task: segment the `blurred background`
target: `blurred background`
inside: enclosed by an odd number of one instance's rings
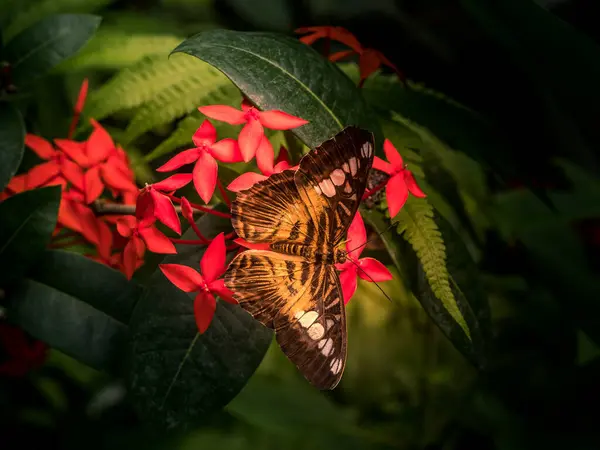
[[[249,384],[223,411],[204,419],[193,429],[160,435],[141,423],[129,405],[123,381],[84,366],[58,351],[50,350],[44,364],[13,374],[0,374],[0,449],[42,444],[46,449],[318,449],[325,448],[388,449],[599,449],[600,353],[589,330],[600,330],[598,286],[600,223],[599,141],[600,103],[598,84],[600,3],[592,0],[482,1],[462,0],[2,0],[2,29],[5,40],[46,15],[58,12],[90,12],[104,17],[98,32],[84,49],[39,84],[27,118],[27,130],[49,138],[63,137],[72,115],[71,106],[84,76],[90,79],[89,115],[101,120],[134,160],[139,183],[152,180],[152,170],[169,156],[141,159],[159,147],[164,153],[186,146],[200,119],[160,104],[162,91],[177,83],[208,86],[209,94],[191,100],[197,105],[217,102],[231,87],[202,72],[194,80],[189,67],[170,72],[158,63],[183,39],[203,30],[222,28],[292,33],[301,26],[331,25],[347,27],[364,46],[381,50],[409,79],[481,113],[496,128],[498,141],[480,141],[478,150],[492,167],[481,171],[470,158],[457,156],[452,174],[427,166],[424,177],[454,205],[469,237],[467,246],[477,265],[478,286],[491,306],[492,338],[486,372],[478,373],[440,332],[399,277],[380,285],[395,302],[389,303],[375,286],[363,282],[348,307],[349,358],[342,382],[332,393],[313,390],[273,343]],[[128,96],[127,78],[143,71],[153,80],[146,93]],[[478,132],[467,125],[449,130],[457,151]],[[149,122],[143,117],[151,108],[161,108],[165,116]],[[422,115],[436,116],[437,110],[423,110]]]

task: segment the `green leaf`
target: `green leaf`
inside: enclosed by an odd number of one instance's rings
[[[468,339],[472,339],[471,333],[451,288],[449,276],[446,264],[446,249],[440,232],[434,220],[433,208],[426,199],[422,199],[411,196],[395,218],[398,222],[397,232],[403,236],[406,241],[410,243],[417,255],[427,279],[436,298],[441,301],[445,311],[456,323],[461,328]]]
[[[0,192],[2,192],[12,177],[16,174],[22,159],[24,150],[25,128],[22,117],[18,110],[8,103],[4,102],[0,102]]]
[[[134,307],[141,293],[141,287],[132,281],[128,281],[123,274],[107,266],[75,253],[61,250],[48,250],[39,259],[28,276],[34,280],[77,298],[118,321],[127,324],[129,320]]]
[[[381,131],[376,119],[354,84],[337,66],[321,56],[314,50],[296,39],[272,33],[242,32],[227,30],[215,30],[198,34],[184,41],[173,51],[187,53],[207,62],[223,72],[256,105],[263,110],[282,110],[290,114],[307,119],[309,123],[292,131],[309,147],[315,147],[349,125],[361,126],[375,133],[377,146],[381,147],[383,141]]]
[[[7,317],[36,338],[45,342],[50,346],[94,368],[101,370],[117,371],[120,365],[123,349],[127,340],[127,327],[122,323],[91,307],[79,299],[64,292],[57,288],[32,279],[23,279],[15,286],[7,291],[8,307]]]
[[[118,69],[130,66],[146,57],[161,55],[167,56],[172,49],[182,42],[183,38],[172,35],[136,34],[113,28],[101,28],[81,52],[61,65],[60,69],[64,71],[99,69]]]
[[[14,84],[18,87],[25,85],[42,76],[63,60],[75,54],[91,37],[100,23],[101,18],[97,16],[80,14],[63,14],[48,17],[28,28],[8,42],[4,51],[4,57],[12,66],[12,73]]]
[[[136,409],[142,417],[162,428],[191,427],[201,422],[204,416],[223,407],[242,389],[261,361],[272,339],[272,332],[255,320],[240,307],[218,301],[216,313],[208,330],[200,336],[195,321],[193,307],[194,294],[185,294],[174,285],[157,269],[149,282],[145,293],[137,304],[131,321],[132,345],[130,350],[131,364],[129,379],[130,389]],[[197,269],[205,248],[193,246],[179,246],[179,254],[165,257],[163,263],[183,264]],[[220,231],[230,229],[229,221],[211,216],[203,216],[196,224],[207,237],[213,237]],[[183,239],[195,239],[192,229],[183,234]]]
[[[61,190],[55,186],[28,191],[12,196],[0,203],[0,264],[0,283],[13,280],[24,274],[28,269],[38,261],[40,255],[49,241],[55,228],[60,200]]]
[[[116,0],[29,0],[23,1],[17,0],[13,0],[18,6],[13,9],[9,25],[6,28],[4,35],[6,42],[18,33],[39,21],[54,14],[73,13],[85,14],[86,13],[93,13],[100,10]]]

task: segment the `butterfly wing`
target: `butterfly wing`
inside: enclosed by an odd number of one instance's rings
[[[225,273],[225,285],[232,290],[240,305],[263,324],[275,330],[277,341],[288,358],[294,363],[309,382],[320,389],[332,389],[339,383],[345,366],[347,348],[345,314],[339,280],[333,265],[315,264],[300,257],[262,250],[248,250],[236,256]]]
[[[296,185],[303,202],[311,207],[308,208],[314,222],[318,223],[320,211],[327,211],[328,215],[327,226],[328,233],[326,245],[335,245],[342,240],[357,210],[365,190],[368,175],[374,160],[374,138],[371,132],[355,127],[347,127],[334,137],[328,140],[304,156],[300,162],[300,166],[294,176]]]
[[[316,226],[306,206],[299,195],[294,180],[294,171],[288,170],[272,175],[267,179],[256,184],[249,189],[239,192],[231,207],[232,223],[235,230],[240,237],[251,243],[260,243],[280,241],[310,245],[315,235]]]

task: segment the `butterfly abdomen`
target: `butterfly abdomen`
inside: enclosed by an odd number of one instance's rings
[[[292,255],[300,256],[309,261],[311,261],[317,264],[323,263],[332,264],[334,263],[334,252],[320,252],[315,250],[315,247],[296,243],[274,242],[276,243],[271,244],[271,250],[281,253]]]

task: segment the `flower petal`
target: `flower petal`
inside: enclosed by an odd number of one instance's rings
[[[275,161],[276,165],[282,162],[287,162],[285,163],[291,164],[291,162],[287,148],[282,145],[281,144],[279,151],[279,153]]]
[[[127,279],[131,279],[136,269],[138,258],[136,247],[135,237],[133,237],[126,245],[123,251],[123,271]]]
[[[336,26],[338,27],[330,27],[329,31],[329,35],[332,39],[342,43],[353,49],[355,52],[360,53],[364,51],[363,47],[352,33],[346,29],[342,27]]]
[[[139,234],[144,241],[148,250],[154,253],[167,254],[176,254],[177,252],[173,243],[161,232],[155,226],[151,226],[138,229]]]
[[[192,179],[192,173],[186,173],[184,174],[176,174],[169,177],[159,182],[152,184],[152,187],[156,190],[163,192],[169,192],[177,190],[183,187],[188,184]]]
[[[132,234],[132,230],[136,227],[137,221],[133,216],[122,216],[116,223],[118,233],[122,236],[126,238],[130,237]]]
[[[373,168],[384,172],[388,174],[390,174],[394,171],[392,165],[387,162],[376,156],[375,155],[373,164]]]
[[[64,177],[79,190],[84,190],[84,174],[81,168],[75,163],[65,158],[61,163],[61,172]]]
[[[58,223],[62,226],[70,229],[74,231],[81,232],[82,228],[79,215],[75,207],[77,203],[63,197],[62,197],[60,202],[58,216]]]
[[[249,162],[254,157],[264,135],[264,129],[259,120],[250,120],[242,129],[238,137],[238,142],[244,162]]]
[[[218,166],[216,161],[208,152],[202,152],[201,156],[198,159],[193,171],[193,179],[194,185],[199,195],[204,202],[208,204],[210,201],[214,192],[217,180],[218,170]]]
[[[264,250],[270,250],[270,244],[268,243],[251,243],[247,241],[242,238],[237,238],[233,241],[239,245],[249,249]]]
[[[102,258],[109,259],[111,255],[112,248],[113,242],[113,235],[111,230],[107,224],[102,220],[100,218],[96,218],[96,223],[98,234],[98,243],[96,246],[99,254]]]
[[[404,168],[403,160],[401,156],[393,144],[389,139],[385,139],[383,144],[385,154],[387,159],[394,169],[399,170]]]
[[[386,186],[386,196],[390,217],[391,218],[395,217],[404,205],[408,197],[409,192],[403,177],[401,173],[398,173],[390,178]]]
[[[47,183],[54,178],[59,175],[60,171],[60,167],[53,161],[49,161],[51,162],[46,162],[33,167],[27,174],[27,189],[33,189],[41,186]]]
[[[259,182],[267,179],[267,176],[259,174],[252,172],[246,172],[234,179],[227,187],[227,189],[233,192],[237,192],[245,190],[251,188],[255,184]]]
[[[154,189],[150,189],[150,194],[152,198],[154,206],[154,216],[158,220],[178,234],[181,234],[181,226],[180,221],[174,206],[171,200],[163,194]]]
[[[302,42],[307,45],[311,45],[319,39],[322,38],[326,37],[326,36],[325,32],[316,32],[309,34],[298,39]],[[307,28],[301,28],[295,31],[301,33],[308,32]],[[299,30],[307,30],[305,31],[297,31]]]
[[[328,59],[332,62],[336,62],[347,57],[352,55],[356,53],[354,50],[344,50],[346,51],[341,51],[331,54]]]
[[[94,128],[87,142],[87,156],[90,164],[96,164],[105,161],[108,157],[110,153],[115,147],[112,137],[109,134],[99,123],[92,119],[91,121],[94,126]]]
[[[418,185],[415,179],[413,173],[408,170],[404,170],[404,180],[410,193],[416,197],[423,198],[427,196],[421,189]]]
[[[175,170],[179,168],[184,165],[192,163],[196,161],[202,152],[197,148],[193,148],[181,152],[176,155],[168,161],[163,165],[156,169],[157,172],[167,172]]]
[[[340,272],[339,276],[343,294],[344,298],[344,303],[347,304],[356,291],[357,285],[357,270],[354,266],[346,269]]]
[[[120,169],[120,162],[116,156],[110,156],[106,163],[101,165],[101,174],[106,186],[118,191],[137,191],[138,188],[132,179]]]
[[[364,223],[359,211],[357,211],[348,229],[347,235],[348,241],[346,244],[346,248],[352,251],[349,251],[349,256],[355,260],[359,258],[361,253],[364,249],[364,245],[363,245],[366,241],[366,231]]]
[[[274,153],[272,145],[268,138],[264,134],[256,151],[256,159],[257,165],[262,174],[269,176],[273,173],[274,169]]]
[[[150,188],[144,188],[140,193],[137,198],[136,203],[135,215],[138,223],[144,222],[144,226],[148,226],[152,224],[155,220],[154,208],[155,208],[153,195],[152,197]]]
[[[214,158],[220,161],[228,163],[232,163],[244,161],[237,141],[233,139],[229,138],[225,138],[220,141],[215,143],[210,147],[210,151]]]
[[[66,139],[53,139],[58,148],[65,153],[68,157],[74,161],[79,165],[83,167],[87,167],[89,165],[89,161],[85,153],[86,147],[86,142],[77,142],[72,140]]]
[[[378,69],[381,65],[381,61],[379,57],[378,52],[371,49],[365,49],[360,55],[359,61],[360,75],[361,81],[367,78]]]
[[[205,292],[201,292],[195,297],[194,304],[194,313],[198,330],[200,334],[204,333],[209,327],[214,315],[216,308],[216,300],[212,294]]]
[[[309,123],[307,120],[300,118],[279,110],[271,110],[269,111],[265,111],[259,112],[260,121],[263,126],[270,129],[279,130],[286,130],[298,127]]]
[[[97,199],[102,193],[104,189],[104,185],[101,180],[100,174],[101,166],[95,166],[90,169],[85,173],[84,178],[84,187],[86,202],[87,204],[91,203]]]
[[[224,279],[219,279],[209,283],[208,287],[211,292],[219,297],[228,303],[235,304],[239,304],[233,297],[233,292],[229,290],[229,289],[225,287]]]
[[[25,145],[35,152],[40,158],[47,160],[51,158],[56,152],[51,143],[47,141],[41,137],[28,133],[27,133],[25,137]]]
[[[196,147],[200,147],[203,145],[211,146],[215,142],[217,137],[217,133],[215,128],[209,120],[204,120],[200,126],[194,134],[192,138],[193,142]]]
[[[363,270],[357,270],[358,276],[367,281],[372,281],[376,282],[387,281],[391,280],[393,277],[392,275],[385,265],[373,258],[367,257],[368,258],[363,258],[358,261],[359,267]]]
[[[234,125],[238,125],[246,122],[245,116],[244,112],[236,109],[230,106],[224,105],[210,105],[197,108],[200,112],[208,117]]]
[[[199,290],[204,283],[203,278],[198,272],[198,271],[188,266],[177,264],[159,264],[159,267],[163,274],[178,288],[185,292],[193,292]]]
[[[224,234],[222,231],[214,238],[207,248],[200,262],[201,271],[207,283],[211,282],[218,278],[225,270],[226,251],[225,244]]]

